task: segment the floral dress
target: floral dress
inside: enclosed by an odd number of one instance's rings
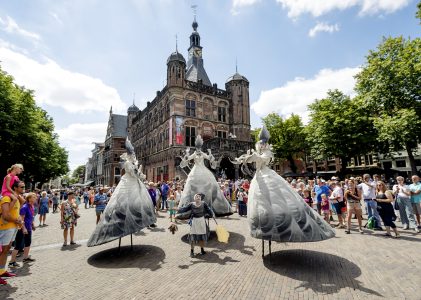
[[[67,200],[63,202],[63,226],[65,229],[70,228],[77,225],[77,220],[75,216],[75,211],[77,208],[77,207],[76,203],[71,203]]]

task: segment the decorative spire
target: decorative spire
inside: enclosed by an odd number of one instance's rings
[[[110,110],[110,114],[112,114],[112,106],[111,104]]]
[[[176,33],[175,37],[176,43],[176,53],[178,53],[178,38]]]
[[[135,106],[135,91],[133,94],[133,106]]]
[[[237,56],[236,58],[236,62],[235,63],[236,69],[236,73],[238,73],[238,69]]]

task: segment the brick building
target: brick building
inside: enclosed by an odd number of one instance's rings
[[[218,174],[224,172],[228,177],[233,178],[239,175],[239,171],[228,161],[243,153],[252,146],[250,130],[249,80],[237,72],[226,81],[225,89],[219,89],[216,84],[212,84],[205,70],[202,54],[202,47],[200,43],[200,36],[197,30],[198,24],[195,19],[192,25],[193,31],[190,37],[190,44],[187,63],[183,56],[178,49],[167,58],[167,79],[166,86],[161,90],[157,92],[156,96],[142,111],[133,104],[128,110],[128,135],[134,146],[138,160],[144,167],[144,172],[149,180],[157,181],[185,177],[188,170],[182,170],[179,166],[179,157],[187,146],[194,148],[195,137],[200,134],[205,142],[203,149],[210,148],[218,162]]]
[[[105,139],[103,151],[99,151],[102,156],[97,159],[103,161],[103,170],[102,168],[100,174],[96,173],[96,178],[97,184],[102,184],[110,186],[116,185],[118,183],[121,176],[120,157],[122,154],[126,152],[125,147],[125,142],[127,135],[127,116],[123,115],[113,114],[111,108],[107,129],[107,133]]]

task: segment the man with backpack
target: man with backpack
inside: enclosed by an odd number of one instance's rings
[[[368,218],[374,217],[374,219],[369,222],[375,222],[373,229],[376,230],[383,230],[381,226],[381,222],[379,214],[377,210],[376,193],[376,183],[372,181],[369,174],[364,174],[362,183],[357,186],[361,190],[365,205],[367,209]],[[368,227],[368,222],[367,225]]]

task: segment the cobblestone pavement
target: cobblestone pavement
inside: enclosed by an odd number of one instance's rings
[[[26,264],[16,270],[17,277],[8,280],[9,285],[0,287],[0,299],[161,299],[169,297],[173,299],[378,299],[421,299],[421,257],[420,250],[421,234],[401,230],[401,239],[384,238],[383,232],[367,231],[362,235],[355,231],[347,235],[339,228],[336,238],[324,242],[296,244],[273,243],[271,260],[267,254],[263,260],[261,256],[261,241],[251,238],[248,232],[247,220],[236,215],[219,220],[231,233],[229,244],[219,244],[215,237],[207,244],[208,255],[189,258],[189,247],[186,241],[188,225],[179,225],[179,231],[172,235],[167,229],[169,222],[167,216],[158,218],[158,228],[145,230],[133,236],[134,249],[130,251],[130,236],[122,238],[122,251],[118,254],[118,240],[104,245],[88,248],[86,242],[95,226],[95,209],[82,210],[76,232],[77,245],[62,248],[62,232],[59,225],[59,215],[50,213],[47,217],[48,227],[37,228],[34,233],[32,255],[37,260],[30,265]]]

